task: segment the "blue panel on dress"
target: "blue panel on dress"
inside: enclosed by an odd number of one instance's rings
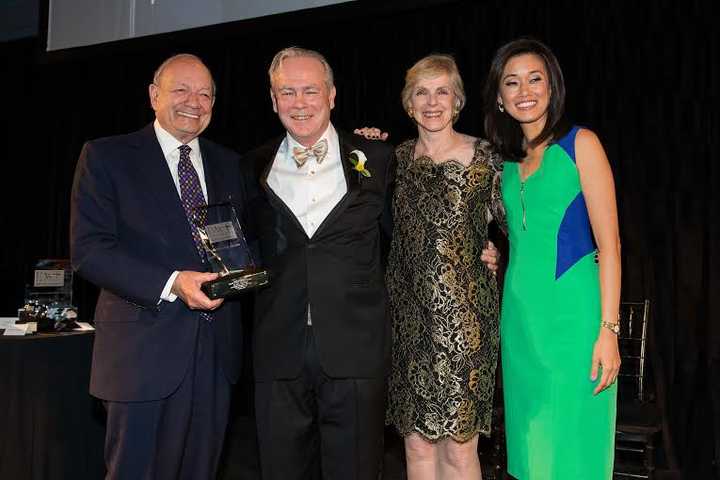
[[[579,193],[566,209],[563,219],[558,230],[557,243],[557,250],[556,271],[555,278],[556,280],[582,258],[596,249],[591,226],[585,201],[582,192]]]
[[[556,142],[560,147],[562,147],[573,162],[576,163],[575,150],[575,139],[576,135],[580,128],[580,127],[574,125],[566,135]]]

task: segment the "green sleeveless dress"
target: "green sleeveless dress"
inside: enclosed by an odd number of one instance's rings
[[[510,250],[501,310],[501,346],[508,462],[508,472],[520,480],[607,480],[612,478],[617,389],[616,384],[596,396],[592,393],[597,383],[590,380],[591,359],[594,344],[599,332],[601,316],[599,270],[594,258],[596,249],[575,161],[575,137],[579,129],[575,126],[567,135],[546,148],[539,168],[522,183],[518,163],[505,162],[502,179],[502,196],[506,211]]]

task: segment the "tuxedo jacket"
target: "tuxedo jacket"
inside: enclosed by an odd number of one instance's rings
[[[185,270],[206,271],[207,262],[202,262],[192,238],[190,226],[152,124],[141,130],[130,134],[91,141],[84,145],[76,169],[72,193],[70,236],[72,264],[76,272],[101,288],[95,311],[95,338],[90,386],[90,392],[99,398],[117,401],[143,401],[164,398],[176,389],[188,368],[195,350],[200,313],[189,309],[179,297],[173,302],[159,302],[161,293],[172,272]],[[206,140],[199,139],[209,204],[231,200],[241,216],[243,204],[238,202],[244,194],[239,181],[239,157],[229,150]],[[241,342],[240,307],[237,302],[227,301],[212,314],[212,326],[224,373],[231,383],[238,378]]]
[[[249,226],[257,237],[262,262],[270,274],[270,284],[256,293],[253,339],[253,355],[255,375],[257,381],[296,378],[301,372],[307,325],[307,309],[310,305],[312,325],[321,366],[326,374],[332,377],[376,378],[384,376],[389,359],[390,343],[382,254],[383,232],[382,224],[389,210],[390,191],[394,170],[394,150],[386,144],[339,132],[340,157],[348,190],[310,238],[290,209],[268,185],[267,178],[284,135],[249,153],[243,160]],[[350,152],[357,149],[365,153],[370,177],[361,176],[349,161]]]

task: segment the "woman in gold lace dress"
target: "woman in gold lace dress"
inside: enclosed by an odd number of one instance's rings
[[[396,188],[393,200],[394,231],[386,277],[393,325],[392,367],[389,384],[388,420],[404,438],[409,479],[480,479],[480,466],[477,454],[478,433],[489,434],[498,347],[498,294],[495,278],[481,261],[481,252],[487,241],[488,221],[502,211],[497,185],[501,168],[500,159],[487,141],[456,132],[452,126],[465,102],[463,84],[453,58],[445,55],[431,55],[422,59],[408,70],[402,95],[403,105],[418,127],[418,138],[404,142],[396,150],[398,162]]]

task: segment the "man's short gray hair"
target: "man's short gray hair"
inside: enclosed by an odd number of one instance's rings
[[[209,72],[212,84],[212,93],[215,97],[217,93],[217,88],[212,73],[202,60],[201,58],[196,55],[187,53],[181,53],[172,56],[163,61],[155,71],[153,77],[153,84],[158,85],[161,77],[165,69],[174,61],[182,59],[196,61],[205,67]]]
[[[273,85],[274,76],[284,60],[288,58],[301,57],[307,57],[316,59],[322,64],[325,70],[325,82],[328,89],[331,89],[334,85],[334,80],[333,71],[326,59],[321,53],[313,50],[296,47],[288,47],[278,52],[274,57],[269,68],[268,73],[271,86]]]

